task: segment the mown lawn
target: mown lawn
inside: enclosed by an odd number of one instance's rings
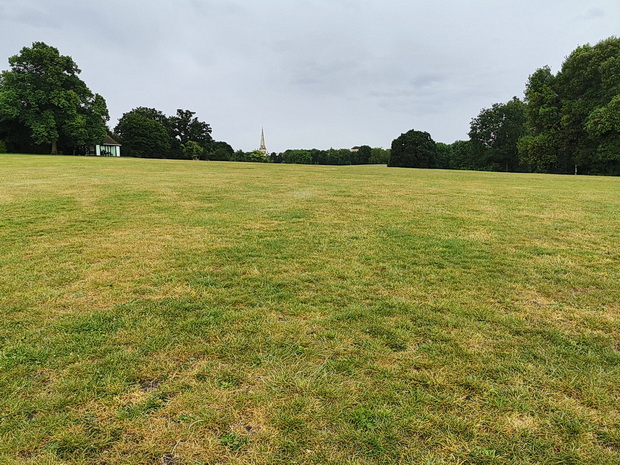
[[[620,178],[412,170],[381,167],[331,167],[97,158],[1,155],[0,170],[0,464],[195,464],[619,464],[620,458]]]

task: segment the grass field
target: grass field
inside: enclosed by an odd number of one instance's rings
[[[378,166],[332,167],[100,158],[1,155],[0,170],[0,464],[195,464],[620,464],[620,178],[410,170]]]

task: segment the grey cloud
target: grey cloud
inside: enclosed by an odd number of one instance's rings
[[[271,151],[301,146],[344,147],[364,143],[385,147],[400,133],[413,127],[429,131],[436,140],[449,141],[466,138],[470,120],[482,109],[522,92],[527,78],[536,68],[547,64],[556,70],[564,57],[579,44],[593,43],[616,33],[620,18],[620,1],[600,0],[585,9],[582,2],[523,0],[519,3],[491,0],[425,2],[406,0],[375,2],[368,0],[167,0],[18,0],[0,0],[0,62],[39,39],[74,57],[88,86],[106,98],[114,125],[121,114],[137,106],[152,106],[168,113],[186,107],[212,125],[215,137],[247,150],[258,147],[260,127],[264,125]],[[580,16],[579,27],[566,26]]]
[[[343,7],[347,9],[355,9],[357,10],[361,8],[360,2],[355,0],[321,0],[321,3],[325,4],[331,7],[337,6],[339,7]]]
[[[415,93],[413,89],[409,88],[410,89],[402,89],[380,90],[372,90],[367,94],[372,97],[377,97],[383,99],[398,99],[407,98],[411,97]]]
[[[214,14],[237,15],[247,15],[247,9],[240,3],[235,1],[217,0],[190,0],[190,4],[194,9],[194,10],[203,14]]]
[[[293,71],[293,75],[290,82],[295,85],[299,85],[306,86],[308,85],[321,86],[315,90],[331,94],[339,92],[344,92],[353,85],[355,81],[354,76],[359,67],[358,62],[346,58],[342,58],[321,62],[314,61],[305,63],[300,68]]]
[[[585,19],[596,19],[601,18],[605,16],[605,12],[603,9],[597,8],[593,8],[589,10],[588,10],[586,14],[585,15]]]
[[[432,73],[427,74],[420,74],[415,77],[411,80],[411,84],[417,88],[424,88],[439,84],[445,81],[446,77],[438,74]]]
[[[294,84],[292,85],[305,87],[310,86],[316,86],[321,84],[324,82],[320,79],[316,78],[301,76],[300,77],[291,79],[291,83]]]
[[[59,29],[60,25],[55,21],[50,21],[50,16],[45,6],[33,5],[27,2],[6,6],[0,5],[0,22],[7,23],[15,27],[27,27],[47,29]]]

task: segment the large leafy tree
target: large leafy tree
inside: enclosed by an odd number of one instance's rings
[[[466,170],[473,169],[472,158],[472,145],[470,140],[465,141],[457,140],[450,145],[451,151],[450,155],[451,155],[449,168],[452,169]]]
[[[172,154],[178,156],[183,156],[184,152],[179,152],[179,147],[187,146],[188,142],[193,142],[202,147],[204,153],[211,151],[211,145],[213,141],[211,135],[211,128],[209,124],[201,121],[193,115],[196,113],[188,110],[177,109],[176,115],[168,118],[167,123],[171,137],[171,142]]]
[[[134,156],[142,157],[171,158],[189,158],[187,147],[198,145],[203,149],[200,158],[205,158],[209,153],[214,151],[210,125],[197,119],[193,111],[178,109],[175,116],[169,117],[157,109],[144,107],[138,107],[123,115],[116,126],[115,131],[120,137],[125,147],[125,153]],[[152,131],[152,141],[148,137],[148,131]]]
[[[100,144],[107,132],[106,123],[109,117],[105,100],[99,94],[93,94],[79,77],[81,71],[71,57],[61,55],[57,49],[42,42],[36,42],[30,47],[23,47],[19,54],[9,58],[10,70],[3,71],[0,77],[0,122],[16,121],[22,124],[30,130],[32,141],[36,144],[50,144],[52,154],[58,153],[58,140],[65,139],[74,146]]]
[[[428,132],[410,130],[397,138],[392,142],[390,158],[388,162],[388,166],[399,167],[424,168],[433,168],[436,166],[437,150],[436,144]]]
[[[582,172],[617,173],[620,169],[620,102],[620,38],[609,38],[593,46],[585,45],[578,48],[566,58],[560,71],[554,76],[548,68],[538,69],[529,79],[526,89],[526,97],[529,134],[519,142],[520,153],[526,160],[539,168],[562,172]]]
[[[537,70],[529,77],[525,92],[526,108],[526,120],[527,134],[518,141],[518,151],[523,162],[531,166],[535,171],[544,172],[553,172],[562,171],[560,167],[562,159],[559,144],[560,138],[561,102],[556,89],[556,78],[552,73],[550,68],[546,66]]]
[[[575,164],[591,171],[606,171],[614,166],[620,169],[620,153],[617,149],[620,132],[619,118],[620,82],[620,38],[610,38],[600,42],[594,46],[587,45],[577,48],[565,61],[557,78],[558,92],[562,100],[562,113],[561,122],[563,150],[571,154]]]
[[[597,141],[596,151],[594,155],[594,163],[600,166],[602,172],[609,174],[620,175],[620,93],[612,98],[609,103],[596,109],[589,115],[585,125],[586,130],[588,134],[593,140]]]
[[[234,149],[227,143],[223,141],[214,141],[211,145],[206,157],[210,160],[215,160],[226,161],[231,160],[234,154]]]
[[[174,136],[181,144],[185,144],[190,141],[194,141],[204,148],[208,148],[212,141],[211,132],[212,130],[209,124],[201,121],[194,117],[195,112],[187,110],[178,109],[176,115],[169,118],[169,124],[172,130]]]
[[[31,137],[31,130],[18,120],[10,118],[4,118],[0,117],[0,140],[4,141],[9,152],[18,153],[43,153],[50,150],[48,144],[35,144]]]
[[[517,146],[518,140],[525,134],[525,104],[515,96],[513,99],[504,104],[496,103],[490,108],[482,110],[478,116],[471,121],[469,136],[472,143],[473,152],[476,156],[473,161],[476,169],[498,171],[517,171],[519,164],[519,159]]]
[[[119,137],[123,143],[124,151],[127,155],[144,158],[168,158],[171,148],[171,139],[169,130],[167,126],[167,119],[164,114],[152,108],[139,107],[122,115],[114,131]]]
[[[443,169],[451,169],[452,150],[452,146],[444,143],[438,142],[436,145],[437,151],[436,164],[436,168]]]
[[[356,152],[352,152],[351,157],[351,164],[355,165],[368,164],[372,153],[371,147],[367,145],[362,145],[364,146],[359,147]]]

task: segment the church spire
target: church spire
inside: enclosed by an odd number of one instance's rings
[[[265,129],[261,128],[261,141],[259,151],[266,155],[268,154],[268,152],[266,148],[264,134],[264,130]]]

